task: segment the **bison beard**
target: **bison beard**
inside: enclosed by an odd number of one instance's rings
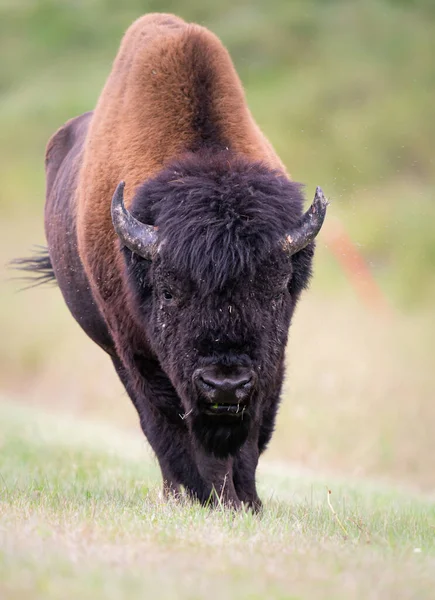
[[[165,493],[179,493],[181,486],[192,499],[240,508],[242,502],[256,510],[261,506],[256,490],[255,473],[258,460],[272,436],[284,373],[284,351],[291,318],[302,290],[309,284],[315,237],[322,226],[327,203],[319,187],[311,207],[304,215],[301,186],[291,181],[278,157],[253,121],[245,102],[242,88],[229,57],[219,40],[204,28],[187,24],[173,15],[149,15],[137,20],[125,35],[118,58],[94,112],[72,119],[50,139],[46,157],[47,193],[45,219],[48,253],[16,262],[19,268],[37,273],[37,284],[56,279],[70,312],[90,338],[109,354],[114,366],[139,415],[141,426],[160,463]]]
[[[207,452],[214,454],[217,458],[225,458],[229,455],[235,455],[238,449],[246,442],[250,429],[250,418],[249,414],[245,414],[235,421],[233,417],[222,418],[220,423],[216,425],[216,417],[211,416],[201,413],[192,416],[192,431],[199,444],[201,444]]]

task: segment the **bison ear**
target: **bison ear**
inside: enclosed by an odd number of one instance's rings
[[[124,204],[124,192],[125,182],[121,181],[118,185],[112,199],[111,210],[112,222],[116,233],[123,244],[133,252],[147,260],[151,260],[156,256],[158,251],[157,228],[153,226],[145,224],[137,220],[126,208]]]
[[[315,239],[323,224],[326,213],[326,209],[329,203],[320,187],[317,187],[314,199],[312,204],[306,213],[302,217],[298,226],[285,235],[282,241],[282,245],[284,249],[290,256],[295,254],[304,248]]]
[[[296,302],[303,290],[308,288],[312,273],[312,264],[314,253],[315,244],[312,242],[303,249],[291,257],[292,265],[292,276],[290,280],[288,288],[291,295]]]

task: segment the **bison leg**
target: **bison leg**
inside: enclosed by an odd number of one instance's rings
[[[259,457],[258,443],[257,438],[253,439],[248,439],[238,452],[234,458],[233,471],[233,479],[236,492],[240,500],[255,512],[261,511],[262,504],[257,492],[255,475]]]
[[[199,501],[204,504],[208,501],[212,491],[212,486],[204,480],[199,472],[193,451],[189,432],[185,422],[174,409],[175,416],[171,419],[165,410],[180,403],[176,394],[165,374],[154,365],[141,364],[141,373],[146,369],[146,376],[143,380],[143,390],[139,392],[133,389],[132,381],[135,381],[118,358],[112,358],[113,363],[119,377],[138,412],[142,429],[148,441],[156,454],[161,469],[163,480],[163,495],[179,494],[181,484],[190,497]]]
[[[148,361],[142,357],[140,364],[135,365],[135,374],[129,374],[118,358],[112,359],[115,369],[139,414],[141,426],[148,441],[156,454],[162,473],[165,496],[178,493],[181,484],[189,496],[205,505],[209,503],[213,506],[223,505],[234,508],[241,508],[241,503],[234,486],[233,475],[233,458],[219,459],[199,447],[194,449],[186,422],[180,415],[181,404],[175,391],[166,375],[154,361]],[[131,382],[137,380],[138,370],[143,378],[139,391]]]
[[[176,479],[173,473],[167,469],[167,465],[163,464],[162,465],[159,460],[160,469],[161,468],[163,483],[163,496],[167,499],[171,497],[179,497],[181,490],[180,483]]]
[[[234,487],[233,476],[233,457],[220,459],[207,452],[200,447],[196,448],[196,458],[199,471],[207,486],[210,491],[208,497],[204,499],[206,504],[209,502],[212,506],[224,506],[228,508],[239,509],[242,505]]]

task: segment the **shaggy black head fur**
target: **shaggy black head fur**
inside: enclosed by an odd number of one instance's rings
[[[290,181],[280,173],[272,171],[261,164],[252,163],[224,151],[218,154],[198,153],[193,154],[162,171],[158,177],[145,183],[137,192],[133,203],[132,212],[142,222],[158,226],[162,244],[162,254],[171,257],[171,265],[181,278],[200,282],[205,295],[224,288],[231,282],[240,284],[240,278],[248,273],[254,278],[258,268],[271,254],[277,252],[277,244],[284,234],[297,225],[303,210],[303,198],[300,184]],[[303,254],[311,256],[311,248]]]
[[[247,438],[252,427],[260,428],[264,412],[270,403],[276,403],[282,381],[284,350],[292,314],[301,290],[308,284],[314,245],[309,246],[289,259],[279,241],[297,225],[303,211],[301,186],[259,164],[253,164],[226,151],[217,154],[197,153],[169,166],[154,179],[143,184],[136,193],[131,211],[140,221],[157,226],[160,242],[159,256],[151,263],[125,249],[126,281],[130,288],[131,310],[181,399],[192,432],[201,445],[217,456],[234,455]],[[205,400],[194,384],[194,371],[209,364],[225,370],[243,365],[250,368],[259,376],[241,416],[211,416],[204,412]]]

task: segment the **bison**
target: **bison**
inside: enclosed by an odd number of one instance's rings
[[[70,120],[51,137],[47,147],[45,225],[48,248],[41,255],[20,261],[23,268],[34,271],[43,281],[56,280],[71,313],[88,336],[107,352],[138,413],[141,427],[157,457],[161,469],[165,494],[184,492],[203,503],[218,502],[237,509],[243,504],[255,510],[262,506],[256,490],[255,474],[259,456],[266,448],[274,429],[284,372],[284,354],[290,322],[298,300],[310,277],[315,237],[323,224],[327,202],[319,187],[307,213],[303,214],[302,186],[294,182],[250,114],[239,78],[224,46],[209,30],[171,15],[151,14],[139,18],[127,31],[95,110]]]

